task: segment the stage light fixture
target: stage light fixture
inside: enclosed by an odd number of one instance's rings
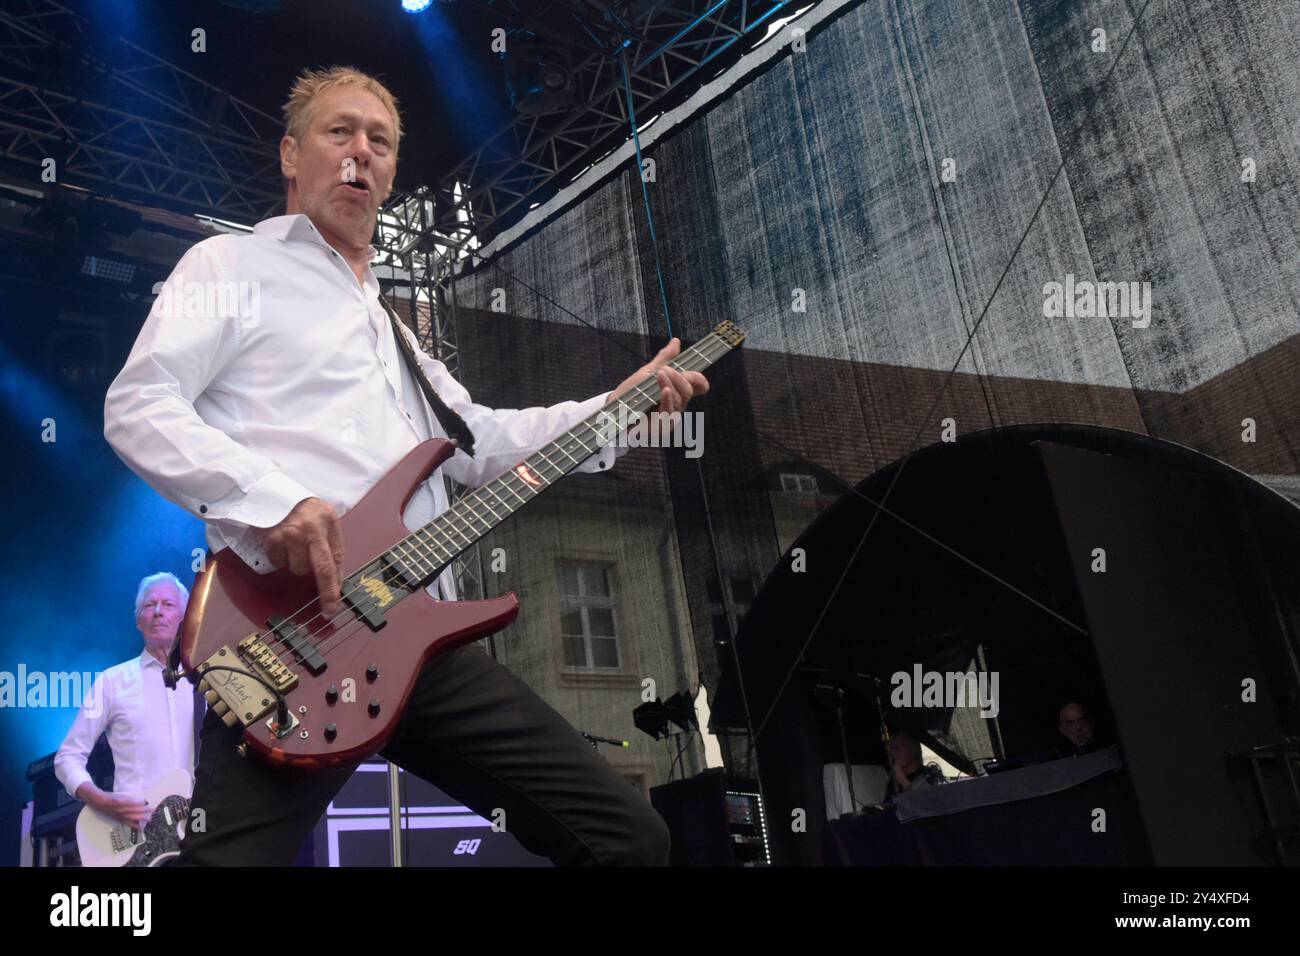
[[[668,725],[669,719],[662,701],[657,700],[652,702],[646,702],[637,707],[633,712],[634,724],[638,729],[657,740],[668,737]]]
[[[413,14],[422,12],[432,5],[432,0],[402,0],[401,6],[405,12]]]
[[[567,55],[546,44],[534,42],[513,43],[504,55],[506,88],[510,104],[517,111],[526,115],[542,115],[559,111],[572,106],[575,101],[576,86],[572,66]]]

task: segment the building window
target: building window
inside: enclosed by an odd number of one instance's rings
[[[561,634],[565,667],[592,670],[617,670],[621,668],[621,659],[615,622],[614,601],[609,570],[602,565],[565,562],[559,565],[559,587],[561,610]]]
[[[816,478],[811,474],[789,473],[782,472],[780,476],[781,491],[785,492],[803,494],[816,494],[819,490]]]

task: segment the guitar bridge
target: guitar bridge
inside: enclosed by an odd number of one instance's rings
[[[197,685],[214,711],[229,728],[240,722],[247,726],[273,710],[275,699],[267,684],[282,696],[298,685],[298,678],[255,632],[239,642],[237,653],[224,646],[195,669],[203,676]]]

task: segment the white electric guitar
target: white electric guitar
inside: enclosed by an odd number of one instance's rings
[[[79,814],[76,826],[77,844],[83,867],[119,867],[123,866],[154,867],[177,856],[180,852],[179,841],[184,834],[189,814],[192,779],[186,771],[179,769],[167,773],[141,795],[155,811],[142,829],[120,821],[87,805]]]

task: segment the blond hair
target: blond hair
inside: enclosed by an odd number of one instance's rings
[[[304,70],[295,81],[287,101],[282,108],[286,125],[286,133],[300,143],[310,125],[316,99],[326,91],[337,86],[349,85],[359,87],[379,99],[391,116],[394,126],[393,152],[396,157],[402,132],[402,126],[396,98],[379,80],[352,67],[336,66],[320,70]]]

